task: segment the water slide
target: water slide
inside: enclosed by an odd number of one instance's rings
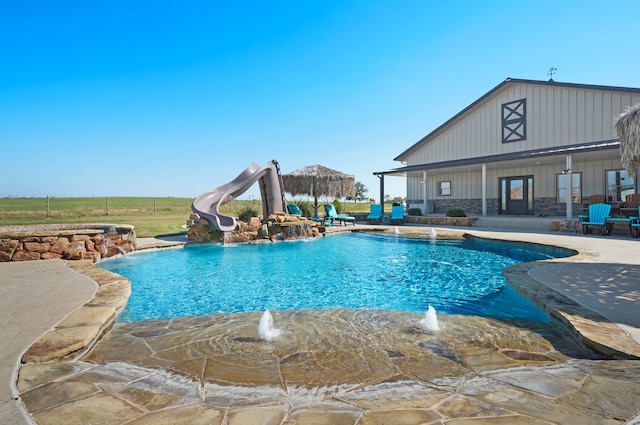
[[[265,218],[277,211],[286,212],[286,207],[282,179],[279,166],[275,159],[262,166],[254,162],[251,166],[246,169],[232,181],[203,194],[197,197],[192,204],[192,211],[211,223],[211,228],[225,232],[235,230],[237,220],[233,217],[224,215],[219,212],[219,207],[237,197],[248,190],[255,182],[259,183],[263,207],[263,214]]]

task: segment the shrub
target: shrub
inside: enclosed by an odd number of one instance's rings
[[[306,201],[296,201],[291,203],[297,205],[300,209],[304,217],[312,217],[314,214],[314,210],[313,206],[310,202]]]
[[[420,208],[409,208],[408,211],[408,215],[411,216],[422,216],[422,212]]]
[[[466,214],[463,209],[459,208],[452,208],[448,210],[446,214],[449,217],[466,217]]]
[[[341,214],[343,209],[343,205],[339,200],[335,199],[332,203],[335,209],[337,214]]]
[[[248,222],[251,217],[257,217],[261,214],[260,213],[257,209],[251,206],[247,206],[239,210],[238,217],[239,220],[244,222]]]

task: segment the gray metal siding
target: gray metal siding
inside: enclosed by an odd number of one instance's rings
[[[541,165],[528,167],[515,167],[491,170],[487,170],[487,199],[495,199],[499,197],[499,179],[504,177],[527,176],[532,175],[534,179],[534,198],[554,198],[556,194],[556,175],[562,171],[561,165]],[[455,173],[447,172],[428,175],[428,199],[481,199],[481,182],[482,176],[480,171],[471,171]],[[582,196],[605,193],[605,171],[610,170],[619,170],[621,166],[619,160],[573,162],[572,171],[581,173]],[[423,198],[423,187],[420,181],[422,177],[408,177],[407,182],[407,198],[413,200],[419,200]],[[451,181],[452,194],[448,196],[438,196],[438,181]]]
[[[614,117],[623,112],[626,107],[640,101],[640,94],[634,93],[616,92],[594,89],[572,88],[530,84],[514,84],[486,99],[471,110],[462,118],[446,128],[407,158],[407,164],[411,165],[523,151],[546,147],[555,147],[617,138],[613,124]],[[525,141],[502,143],[502,104],[523,98],[527,99],[527,136]]]

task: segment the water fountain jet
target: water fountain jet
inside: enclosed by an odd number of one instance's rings
[[[440,329],[438,322],[436,310],[430,304],[424,318],[419,321],[420,326],[423,330],[432,331],[439,331]]]
[[[436,232],[437,231],[433,228],[431,228],[429,233],[429,237],[432,239],[435,239],[437,235]]]
[[[273,322],[273,318],[269,310],[267,309],[262,316],[259,322],[258,329],[258,334],[259,338],[268,341],[272,341],[277,339],[282,335],[282,330],[275,328]]]

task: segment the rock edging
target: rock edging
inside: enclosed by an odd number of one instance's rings
[[[92,300],[75,310],[66,318],[32,345],[25,353],[22,358],[22,364],[41,363],[78,357],[91,348],[94,344],[112,325],[118,315],[125,306],[131,293],[131,286],[129,280],[115,273],[110,272],[94,265],[91,260],[67,262],[67,266],[77,272],[88,277],[98,284],[98,290]]]

